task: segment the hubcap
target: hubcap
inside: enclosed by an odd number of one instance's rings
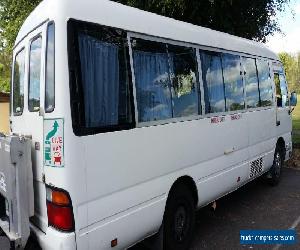
[[[274,163],[274,173],[277,178],[279,178],[281,170],[281,157],[279,152],[277,152],[275,156]]]
[[[175,238],[178,242],[182,242],[184,239],[186,235],[186,233],[188,229],[188,215],[186,210],[185,207],[181,206],[179,206],[175,214],[174,221],[174,234]]]

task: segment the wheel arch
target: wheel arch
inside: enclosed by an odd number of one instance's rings
[[[185,175],[178,178],[176,180],[173,184],[170,190],[169,189],[168,199],[170,195],[178,186],[183,184],[184,185],[191,191],[194,201],[195,208],[197,207],[198,201],[198,190],[195,182],[193,178],[189,176]]]
[[[277,147],[279,148],[282,154],[283,160],[285,160],[286,150],[285,145],[285,141],[283,137],[279,137],[277,141],[276,146]]]

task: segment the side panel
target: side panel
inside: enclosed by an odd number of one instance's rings
[[[277,139],[276,132],[276,107],[271,107],[271,108],[263,110],[252,111],[247,113],[247,117],[249,130],[249,148],[250,160],[255,160],[261,157],[262,154],[267,152],[274,151]],[[263,164],[265,169],[271,168],[272,161],[264,161],[267,159],[263,159]]]
[[[134,243],[133,238],[125,238],[125,231],[112,231],[108,230],[109,234],[103,234],[103,228],[106,224],[117,223],[107,227],[118,228],[118,222],[129,211],[138,209],[143,216],[145,220],[135,238],[137,239],[144,237],[158,230],[161,223],[164,210],[165,198],[158,207],[153,205],[153,212],[160,217],[147,216],[147,209],[142,208],[160,197],[166,197],[169,190],[177,178],[185,175],[192,176],[196,183],[218,172],[222,176],[214,179],[221,183],[224,178],[227,184],[222,189],[206,184],[201,184],[199,206],[204,205],[207,200],[201,199],[201,195],[210,192],[211,199],[216,198],[247,181],[248,171],[247,167],[248,153],[247,119],[246,113],[241,114],[224,116],[217,119],[213,118],[206,118],[198,120],[164,125],[140,128],[134,130],[102,134],[82,138],[85,146],[85,157],[87,173],[88,215],[88,229],[83,230],[84,234],[88,233],[90,247],[100,248],[108,244],[116,237],[126,240],[127,245]],[[130,225],[135,224],[136,218],[129,216]],[[238,165],[238,170],[225,175],[231,169]]]

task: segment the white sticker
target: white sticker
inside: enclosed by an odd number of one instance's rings
[[[6,152],[10,152],[10,145],[6,144],[5,145],[5,150]]]
[[[46,166],[55,167],[64,167],[64,120],[62,119],[55,119],[51,120],[44,120],[44,162]]]

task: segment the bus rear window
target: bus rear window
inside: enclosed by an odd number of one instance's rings
[[[45,112],[48,113],[52,112],[54,110],[55,106],[55,66],[55,36],[54,32],[55,28],[54,23],[50,23],[48,26],[47,33],[47,37],[46,58],[46,71],[45,92]]]
[[[24,105],[24,86],[25,66],[25,55],[24,48],[16,55],[15,59],[13,77],[13,114],[17,116],[17,115],[21,115],[23,113]]]
[[[85,135],[102,132],[115,131],[133,127],[132,106],[130,69],[128,59],[128,46],[126,33],[121,30],[94,25],[81,22],[70,21],[69,26],[69,38],[73,43],[72,50],[69,54],[71,63],[70,68],[70,79],[72,116],[74,132],[78,135]],[[71,74],[74,68],[75,77]]]
[[[39,36],[33,40],[30,47],[30,59],[29,80],[29,84],[28,89],[29,87],[28,100],[28,108],[30,112],[34,112],[39,111],[40,105],[40,84],[41,62],[41,56],[42,40],[41,36]]]

